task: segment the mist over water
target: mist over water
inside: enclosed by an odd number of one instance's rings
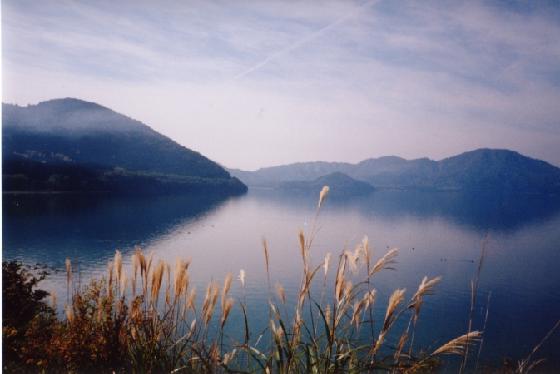
[[[382,315],[389,295],[395,288],[406,288],[408,297],[413,294],[424,275],[444,277],[435,295],[428,298],[420,317],[415,346],[432,348],[466,331],[470,301],[470,282],[475,274],[483,243],[487,244],[475,316],[475,329],[482,329],[488,294],[492,293],[483,350],[483,360],[498,363],[505,357],[520,358],[526,356],[558,319],[560,308],[560,275],[555,264],[560,263],[560,203],[557,198],[417,192],[377,191],[367,196],[344,199],[328,199],[319,216],[319,230],[311,250],[313,264],[320,264],[327,252],[337,255],[344,249],[353,249],[367,234],[376,260],[392,247],[400,248],[396,270],[383,272],[373,280],[378,293],[376,312]],[[103,275],[115,249],[121,249],[127,267],[135,245],[173,264],[177,257],[192,259],[191,277],[200,292],[211,279],[221,281],[228,271],[238,275],[240,268],[247,272],[247,298],[250,316],[256,325],[266,324],[268,292],[261,240],[266,237],[269,245],[272,282],[278,281],[284,285],[289,296],[297,291],[301,274],[297,232],[301,228],[309,233],[316,212],[317,196],[294,196],[253,189],[248,195],[234,198],[172,196],[144,198],[120,198],[98,195],[3,195],[3,256],[8,259],[16,258],[30,264],[45,263],[54,270],[43,286],[62,295],[66,293],[64,260],[70,257],[83,285],[92,277]],[[541,355],[549,358],[549,364],[560,364],[554,350],[560,343],[560,337],[554,335],[542,349]],[[241,327],[235,314],[228,327],[232,332]],[[232,293],[240,297],[241,288],[235,283]]]

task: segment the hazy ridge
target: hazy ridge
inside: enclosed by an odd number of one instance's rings
[[[3,104],[2,138],[3,152],[3,174],[4,190],[45,191],[53,190],[133,192],[178,192],[211,190],[215,192],[236,193],[245,191],[246,187],[218,164],[162,135],[144,124],[97,104],[76,99],[67,98],[52,100],[25,107]]]
[[[231,174],[237,177],[249,186],[270,187],[277,188],[293,181],[310,182],[331,173],[343,173],[356,180],[366,182],[377,188],[441,190],[450,191],[489,191],[493,190],[528,193],[560,193],[560,169],[544,161],[530,158],[511,150],[489,149],[477,149],[438,161],[425,158],[410,160],[394,156],[390,156],[368,159],[356,164],[321,162],[308,162],[264,168],[254,171],[230,170]]]

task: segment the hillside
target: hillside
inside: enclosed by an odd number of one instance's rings
[[[231,170],[232,175],[237,176],[248,185],[257,186],[276,186],[282,183],[294,181],[312,181],[322,176],[336,172],[343,173],[354,179],[366,182],[378,188],[472,191],[501,191],[527,193],[560,193],[560,169],[546,162],[530,158],[509,150],[479,149],[438,161],[423,158],[412,160],[391,156],[365,160],[357,164],[318,162],[300,163],[260,169],[253,172]]]
[[[45,190],[96,191],[100,190],[125,192],[148,191],[155,193],[166,190],[176,192],[208,189],[215,192],[234,193],[244,192],[247,188],[218,164],[162,135],[144,124],[95,103],[69,98],[52,100],[24,107],[7,104],[3,104],[3,116],[2,120],[3,172],[4,190],[41,191]]]
[[[560,169],[544,161],[530,158],[513,151],[503,150],[480,149],[445,159],[439,162],[439,168],[432,183],[440,189],[452,189],[486,190],[496,188],[508,191],[537,192],[560,192]]]

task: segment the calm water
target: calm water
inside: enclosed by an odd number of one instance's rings
[[[470,301],[469,284],[475,273],[483,241],[487,238],[487,253],[480,280],[479,303],[475,313],[475,328],[481,329],[489,292],[491,292],[488,323],[484,341],[483,358],[484,362],[498,362],[505,357],[525,357],[560,317],[560,203],[559,199],[494,196],[468,196],[451,193],[376,192],[367,197],[344,200],[328,200],[319,218],[320,231],[312,249],[312,259],[319,265],[327,251],[336,254],[344,248],[352,249],[367,234],[376,258],[384,254],[388,246],[401,248],[396,270],[383,273],[376,280],[378,313],[382,316],[389,295],[395,288],[405,287],[411,297],[423,275],[444,277],[435,294],[426,301],[417,330],[417,342],[433,348],[466,331]],[[154,251],[157,256],[173,263],[177,257],[192,258],[191,275],[200,290],[211,279],[221,280],[227,272],[238,273],[240,269],[246,269],[251,319],[262,325],[268,317],[266,281],[261,241],[264,236],[269,242],[273,282],[280,281],[292,294],[299,285],[301,267],[297,236],[298,228],[309,230],[315,213],[316,196],[291,197],[264,191],[252,191],[245,196],[223,200],[210,197],[115,198],[100,196],[59,195],[55,196],[3,196],[3,258],[17,258],[29,263],[45,263],[56,270],[43,286],[65,296],[64,259],[71,258],[82,282],[105,271],[107,262],[119,247],[128,261],[135,245],[140,245],[147,251]],[[547,357],[549,366],[560,368],[560,332],[551,338],[537,355]],[[235,317],[229,327],[233,330],[240,328]],[[240,293],[239,285],[234,286],[233,293]]]

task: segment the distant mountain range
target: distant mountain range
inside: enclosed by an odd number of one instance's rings
[[[374,189],[409,189],[457,191],[502,191],[518,193],[560,193],[560,169],[546,162],[530,158],[510,150],[479,149],[438,161],[423,158],[412,160],[391,156],[368,159],[356,164],[331,162],[308,162],[264,168],[252,172],[232,169],[228,171],[202,155],[179,144],[139,122],[95,103],[69,98],[48,101],[24,107],[7,104],[2,105],[3,191],[102,191],[130,193],[216,192],[226,194],[244,193],[248,186],[270,187],[289,192],[316,190],[326,184],[341,194],[364,194]]]
[[[498,191],[516,193],[560,193],[560,169],[544,161],[533,159],[509,150],[479,149],[437,161],[424,158],[412,160],[391,156],[368,159],[356,164],[332,162],[308,162],[264,168],[254,171],[230,170],[231,174],[237,177],[249,186],[268,187],[283,189],[295,182],[313,184],[316,179],[333,173],[342,173],[355,180],[365,182],[376,188],[389,189],[434,190],[445,191]]]
[[[2,104],[3,191],[101,191],[135,193],[192,192],[197,191],[231,194],[246,192],[246,186],[218,164],[162,135],[144,124],[95,103],[69,98],[48,101],[24,107],[7,104]]]

